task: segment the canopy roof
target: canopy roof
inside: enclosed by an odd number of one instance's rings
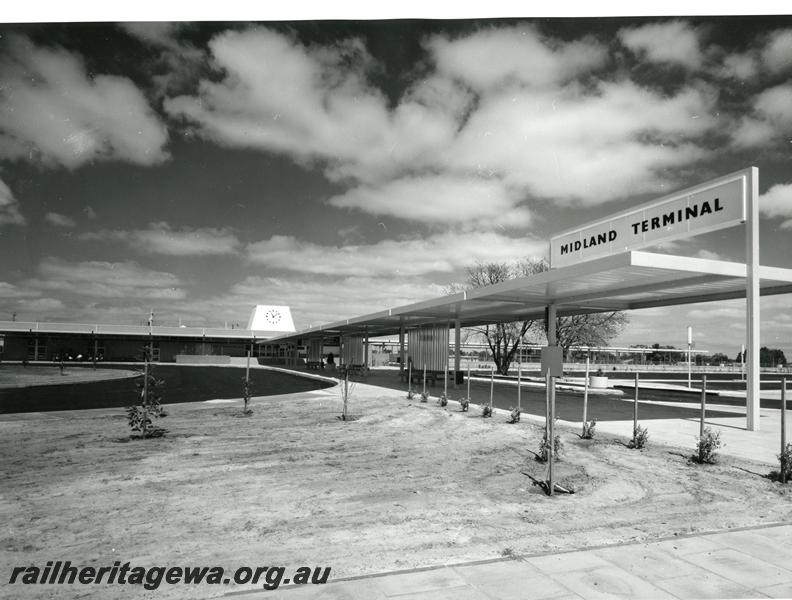
[[[322,335],[347,335],[367,332],[370,337],[397,334],[403,321],[405,328],[433,324],[453,323],[458,317],[463,327],[544,317],[545,306],[556,304],[558,316],[619,310],[627,310],[740,298],[746,296],[746,264],[636,251],[629,251],[480,288],[301,330],[294,333],[276,336],[267,341],[285,341]],[[762,266],[759,271],[761,295],[792,293],[792,269]]]

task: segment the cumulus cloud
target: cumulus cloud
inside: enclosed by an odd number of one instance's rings
[[[776,74],[784,71],[788,69],[792,66],[792,29],[786,29],[773,32],[769,37],[765,46],[762,51],[761,55],[763,64],[771,73]]]
[[[734,144],[742,147],[754,146],[766,143],[779,136],[788,136],[792,127],[792,84],[783,84],[763,90],[755,97],[753,103],[753,113],[743,118],[733,135]]]
[[[702,65],[703,57],[700,45],[699,34],[689,23],[681,21],[666,22],[650,24],[635,28],[625,28],[619,31],[618,36],[623,45],[635,53],[654,63],[677,64],[696,70]]]
[[[0,299],[15,299],[28,298],[40,296],[40,292],[36,290],[27,289],[4,281],[0,281]]]
[[[602,83],[594,94],[574,88],[557,92],[524,90],[519,93],[497,95],[482,100],[447,156],[448,164],[477,170],[488,175],[500,175],[507,184],[526,189],[536,195],[559,199],[576,199],[587,204],[596,204],[638,192],[657,190],[664,181],[657,173],[662,170],[684,165],[704,155],[704,150],[688,140],[704,133],[715,124],[710,96],[704,91],[688,89],[667,97],[628,82]]]
[[[26,285],[34,289],[86,297],[110,299],[163,300],[179,300],[186,297],[179,278],[170,273],[152,270],[131,261],[119,262],[93,261],[72,262],[54,257],[46,257],[39,265],[36,277],[27,281]]]
[[[179,34],[184,30],[193,26],[189,22],[129,22],[118,24],[121,29],[156,52],[156,57],[147,64],[155,94],[160,98],[167,94],[182,93],[193,86],[198,74],[205,71],[206,57],[204,51],[184,39]]]
[[[464,37],[452,39],[446,36],[433,36],[426,44],[432,55],[440,74],[453,79],[457,79],[479,91],[509,83],[539,87],[566,82],[581,74],[603,66],[607,60],[607,52],[604,46],[593,39],[586,37],[576,41],[563,43],[552,39],[544,39],[534,27],[527,25],[516,27],[484,30]]]
[[[22,225],[27,221],[19,211],[19,204],[9,187],[0,179],[0,225],[9,224]]]
[[[198,95],[169,98],[164,105],[168,112],[195,127],[199,135],[221,144],[282,153],[299,162],[320,164],[331,179],[352,183],[350,191],[333,199],[332,204],[390,216],[399,211],[390,201],[405,203],[401,214],[434,222],[450,203],[443,192],[430,201],[438,207],[420,206],[406,194],[399,200],[393,195],[409,189],[413,198],[426,198],[442,183],[450,191],[452,179],[487,181],[471,187],[463,206],[472,206],[483,187],[494,201],[488,214],[474,213],[492,224],[502,217],[502,207],[518,198],[578,200],[593,204],[659,188],[670,182],[657,173],[687,165],[705,154],[695,141],[714,127],[717,91],[703,86],[682,89],[670,96],[640,87],[623,79],[582,87],[574,79],[599,68],[608,60],[605,50],[590,39],[569,43],[543,38],[531,27],[492,29],[457,38],[435,37],[426,41],[431,70],[393,103],[367,81],[367,69],[372,60],[359,40],[348,40],[333,46],[303,46],[296,39],[264,29],[221,33],[210,42],[211,53],[222,77],[202,80]],[[521,208],[515,222],[527,223],[528,211]]]
[[[784,229],[792,229],[792,184],[778,184],[773,186],[766,192],[760,196],[759,203],[759,209],[762,214],[772,218],[780,217],[786,219],[780,226]]]
[[[3,92],[0,101],[0,158],[13,159],[35,157],[46,165],[59,165],[72,169],[90,162],[104,160],[119,160],[145,165],[160,163],[168,157],[164,147],[167,141],[167,131],[147,103],[143,95],[128,78],[106,75],[89,75],[80,57],[60,47],[47,48],[36,46],[24,36],[12,35],[5,38],[0,63],[0,78],[3,82]]]
[[[517,257],[546,255],[547,249],[545,242],[523,237],[513,238],[490,232],[458,234],[448,232],[420,239],[402,240],[386,240],[370,245],[325,246],[301,240],[291,236],[278,235],[266,240],[250,244],[247,249],[248,257],[251,262],[266,265],[270,268],[304,273],[367,277],[394,274],[405,276],[415,276],[433,273],[447,273],[470,266],[477,261],[508,261]]]
[[[72,228],[76,226],[76,222],[71,218],[65,215],[59,213],[53,212],[48,212],[44,218],[47,223],[54,226],[68,228]]]
[[[165,109],[172,115],[199,125],[199,134],[224,145],[254,148],[287,154],[300,161],[320,160],[327,164],[330,176],[350,176],[366,180],[387,177],[411,165],[417,156],[428,155],[452,141],[457,122],[447,114],[446,106],[409,98],[389,112],[386,96],[366,83],[365,66],[371,61],[361,43],[353,39],[332,47],[306,48],[291,38],[265,29],[241,32],[226,32],[215,37],[209,44],[216,66],[226,74],[221,81],[202,80],[198,97],[182,96],[166,100]]]
[[[125,243],[138,252],[145,254],[157,254],[175,256],[203,256],[236,254],[240,242],[230,228],[197,228],[183,227],[175,230],[167,222],[156,222],[148,225],[147,229],[129,230],[105,230],[83,233],[77,238],[84,241],[112,241]]]
[[[340,208],[352,208],[373,214],[440,224],[471,223],[486,226],[526,227],[530,222],[530,213],[526,208],[516,207],[520,195],[511,192],[497,180],[463,178],[446,175],[437,175],[394,180],[378,186],[362,186],[328,199],[330,205]]]
[[[734,79],[743,80],[748,80],[752,79],[758,74],[760,66],[760,62],[753,53],[748,53],[742,54],[736,53],[727,55],[722,59],[720,68],[718,72],[721,76]]]

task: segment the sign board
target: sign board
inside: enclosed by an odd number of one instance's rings
[[[566,266],[605,256],[654,245],[663,242],[713,231],[743,223],[746,219],[747,185],[748,170],[699,185],[589,224],[553,236],[550,241],[551,251],[550,263],[553,268]]]
[[[563,376],[563,352],[561,347],[557,346],[546,346],[541,349],[541,372],[543,376],[549,371],[551,376],[555,377],[559,377]]]

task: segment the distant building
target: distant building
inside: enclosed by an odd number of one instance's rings
[[[143,359],[144,348],[150,348],[153,360],[163,362],[201,362],[197,357],[213,357],[213,362],[222,361],[221,357],[244,357],[249,349],[254,357],[260,353],[260,342],[295,330],[289,306],[258,305],[252,309],[247,329],[233,328],[212,328],[180,326],[163,326],[151,324],[143,326],[9,321],[0,321],[0,358],[7,361],[56,361],[60,360],[81,361],[109,361],[118,362],[139,361]]]

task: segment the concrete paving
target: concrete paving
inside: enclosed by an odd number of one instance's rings
[[[792,598],[792,525],[776,524],[762,527],[678,538],[643,544],[627,544],[556,554],[512,557],[490,561],[448,565],[334,581],[321,585],[287,586],[274,591],[243,590],[229,594],[244,600],[446,600],[543,600],[621,598],[697,598]]]

